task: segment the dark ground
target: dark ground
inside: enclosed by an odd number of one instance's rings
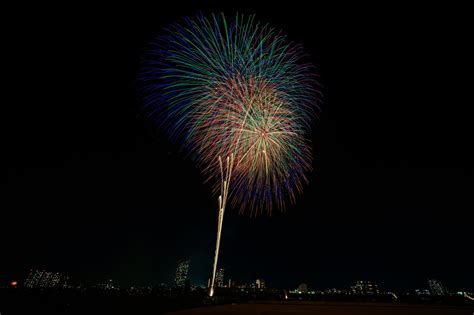
[[[0,293],[0,315],[24,314],[31,315],[53,314],[84,315],[99,314],[128,315],[151,314],[155,315],[164,314],[280,314],[430,314],[474,314],[474,304],[460,296],[449,296],[434,298],[415,298],[401,295],[397,301],[389,299],[385,296],[321,296],[317,297],[301,296],[291,296],[286,300],[274,294],[245,295],[233,294],[223,291],[217,296],[210,298],[204,293],[192,292],[186,295],[178,294],[170,290],[165,294],[157,292],[146,294],[131,295],[125,291],[71,290],[42,290],[2,289]]]
[[[73,315],[112,314],[117,315],[152,314],[157,315],[179,310],[203,306],[202,296],[173,296],[139,295],[131,296],[118,293],[77,292],[73,291],[69,292],[65,291],[61,292],[33,291],[16,292],[12,291],[0,290],[0,315],[37,315],[66,314]]]
[[[241,314],[250,315],[257,314],[261,315],[274,314],[319,314],[323,315],[356,314],[364,315],[379,314],[387,314],[391,315],[400,314],[473,314],[473,309],[442,306],[424,305],[413,305],[375,304],[359,304],[337,303],[300,302],[286,303],[267,303],[263,304],[257,303],[240,304],[224,305],[190,309],[167,314],[183,315],[200,314],[229,314],[236,315]]]

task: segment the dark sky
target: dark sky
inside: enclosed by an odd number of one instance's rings
[[[64,271],[78,281],[97,282],[111,277],[123,285],[171,282],[178,257],[191,257],[191,280],[196,284],[204,284],[210,275],[216,228],[216,202],[199,171],[164,135],[140,115],[136,79],[140,61],[149,41],[167,24],[195,12],[255,13],[259,19],[285,31],[291,39],[302,43],[319,71],[325,99],[311,138],[315,155],[310,183],[296,205],[271,217],[249,218],[229,209],[225,217],[220,261],[229,276],[240,282],[262,276],[271,287],[294,287],[304,280],[313,289],[350,286],[357,279],[376,279],[383,288],[426,287],[426,277],[437,277],[450,288],[474,288],[472,245],[473,176],[472,75],[468,10],[462,8],[401,5],[371,6],[312,6],[300,1],[262,3],[237,1],[191,2],[171,1],[172,7],[156,0],[154,6],[19,6],[3,11],[9,20],[4,46],[7,84],[2,100],[6,138],[2,145],[6,161],[7,185],[2,198],[0,281],[23,279],[30,268]]]

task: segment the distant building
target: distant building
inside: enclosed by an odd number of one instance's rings
[[[176,287],[184,287],[188,278],[190,262],[190,260],[180,260],[178,263],[177,270],[176,268],[175,283]]]
[[[298,287],[297,291],[300,293],[304,294],[308,293],[308,288],[306,283],[301,283]]]
[[[224,288],[224,268],[220,268],[217,270],[216,277],[216,287],[222,288],[223,286]]]
[[[255,286],[258,289],[264,289],[265,287],[265,281],[262,279],[256,279]]]
[[[50,289],[55,288],[61,288],[65,287],[68,277],[58,272],[50,272],[43,270],[31,270],[25,282],[24,286],[28,288],[46,288]]]
[[[95,286],[97,289],[104,290],[118,290],[121,288],[115,283],[114,283],[112,279],[110,279],[105,282],[96,284]]]
[[[376,283],[377,282],[371,281],[357,281],[355,285],[351,287],[351,290],[353,294],[364,295],[375,295],[380,294],[380,292]]]
[[[342,289],[333,288],[329,288],[319,292],[326,294],[338,295],[343,294],[347,294],[347,291]]]
[[[432,296],[433,295],[445,295],[447,294],[447,290],[446,289],[441,283],[441,282],[435,279],[428,279],[429,290]]]
[[[424,296],[428,296],[430,295],[430,291],[427,289],[415,289],[415,294],[417,295]]]
[[[238,283],[234,285],[236,288],[244,290],[247,289],[249,289],[253,286],[246,284],[248,283]]]

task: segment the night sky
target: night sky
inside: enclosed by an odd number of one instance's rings
[[[311,289],[351,286],[358,279],[375,279],[383,289],[427,287],[426,277],[439,278],[449,289],[474,288],[472,242],[474,198],[472,121],[473,113],[471,57],[467,9],[450,7],[378,6],[310,6],[304,2],[290,1],[283,4],[234,1],[192,2],[171,1],[171,6],[155,0],[155,5],[91,7],[21,6],[3,11],[11,19],[4,42],[7,84],[2,99],[6,139],[2,144],[8,182],[1,203],[0,282],[25,278],[30,268],[65,272],[78,282],[95,283],[111,277],[121,285],[171,283],[178,258],[190,257],[192,283],[205,284],[210,274],[216,234],[217,204],[203,176],[187,157],[139,112],[140,98],[136,82],[141,60],[149,42],[165,25],[198,12],[255,13],[258,19],[285,31],[289,38],[302,43],[319,72],[325,99],[311,136],[315,158],[308,188],[286,212],[252,219],[228,208],[224,222],[220,264],[231,278],[241,282],[261,277],[272,287],[294,287],[305,281]]]

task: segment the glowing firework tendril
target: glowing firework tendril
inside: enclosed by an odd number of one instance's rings
[[[305,135],[308,131],[317,99],[314,76],[309,65],[301,62],[304,55],[301,47],[290,42],[284,36],[267,26],[255,22],[253,16],[246,18],[238,14],[230,25],[223,15],[212,15],[210,19],[200,15],[193,19],[187,18],[181,23],[170,26],[164,35],[157,38],[145,60],[142,76],[145,94],[145,111],[169,131],[172,138],[182,139],[183,145],[191,154],[208,179],[216,183],[219,205],[217,237],[210,294],[213,294],[224,213],[228,202],[253,215],[263,212],[270,214],[273,207],[284,209],[286,199],[295,202],[295,191],[301,193],[307,179],[305,175],[311,168],[311,153]]]

